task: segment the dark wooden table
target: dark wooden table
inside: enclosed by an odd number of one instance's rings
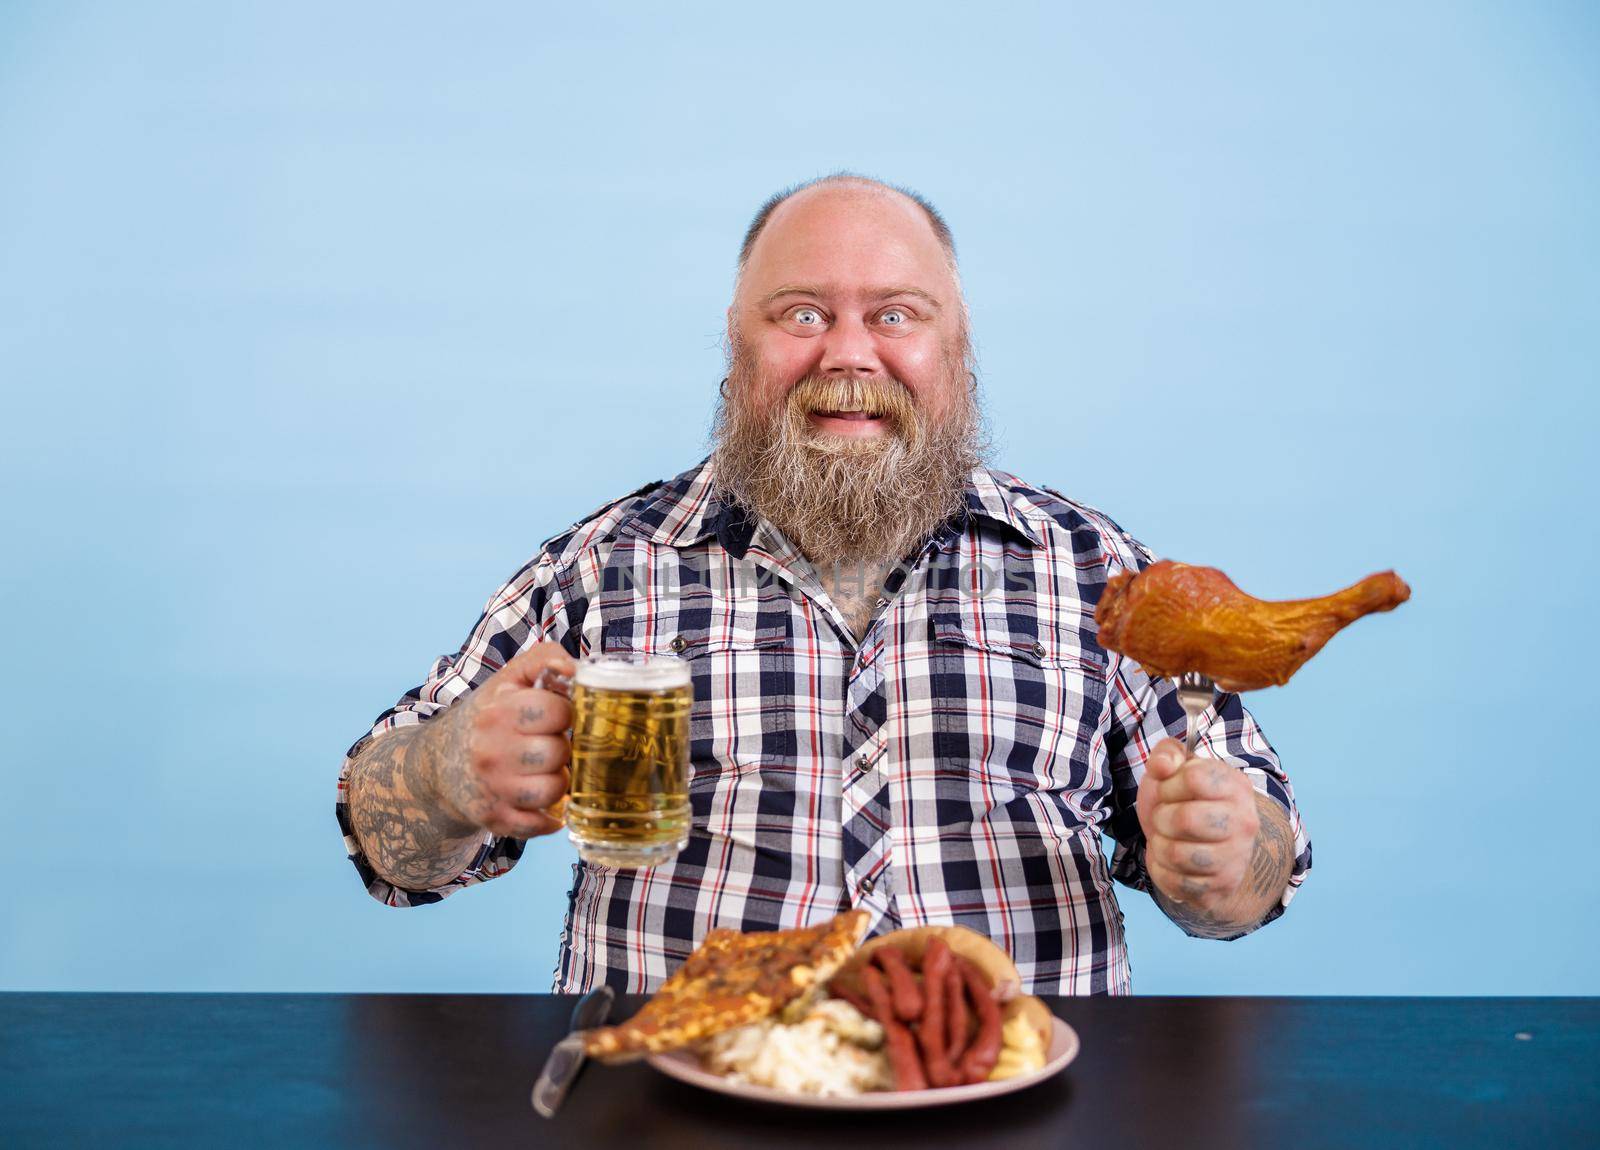
[[[529,1109],[529,1090],[551,1045],[564,1033],[574,999],[552,996],[67,994],[0,993],[0,1146],[500,1146],[826,1148],[914,1146],[1163,1148],[1600,1146],[1600,999],[1341,999],[1153,998],[1048,1000],[1082,1037],[1081,1056],[1060,1077],[1007,1098],[918,1112],[849,1115],[740,1103],[671,1081],[643,1065],[588,1067],[556,1120],[544,1121]]]

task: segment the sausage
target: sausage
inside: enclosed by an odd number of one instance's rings
[[[947,1035],[946,1056],[952,1067],[958,1067],[969,1040],[969,1013],[962,976],[953,959],[946,969],[946,986],[944,1003],[947,1019]]]
[[[978,1030],[962,1059],[959,1068],[963,1083],[974,1083],[984,1081],[997,1063],[1002,1045],[1002,1021],[999,1006],[994,999],[987,979],[972,961],[958,956],[956,961],[978,1019]]]
[[[939,937],[930,940],[924,953],[922,966],[924,1007],[917,1033],[928,1080],[935,1088],[956,1085],[961,1081],[947,1054],[946,991],[952,956],[947,944]]]
[[[927,1090],[928,1084],[910,1029],[891,1016],[884,1024],[886,1050],[895,1077],[897,1090]]]
[[[882,1024],[893,1019],[893,1013],[887,989],[884,983],[881,973],[868,963],[862,967],[860,971],[862,986],[871,1009],[870,1016]]]
[[[862,978],[868,997],[874,1009],[873,1015],[884,1029],[886,1051],[895,1080],[896,1090],[918,1090],[927,1088],[928,1084],[910,1032],[894,1015],[889,993],[881,973],[870,964],[863,968]]]
[[[878,948],[874,953],[874,957],[885,974],[892,997],[895,1015],[902,1022],[914,1022],[923,1012],[923,995],[903,953],[890,944]]]

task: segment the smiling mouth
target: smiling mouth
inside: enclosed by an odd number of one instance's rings
[[[811,414],[818,417],[858,422],[874,421],[883,418],[882,414],[859,410],[813,410]]]

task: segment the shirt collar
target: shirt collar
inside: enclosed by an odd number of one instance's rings
[[[690,470],[667,482],[655,496],[645,500],[619,528],[623,532],[653,543],[682,548],[697,544],[715,535],[730,552],[742,558],[754,533],[755,523],[736,505],[724,505],[713,489],[711,464],[708,456]]]
[[[681,548],[696,545],[714,536],[736,558],[743,558],[758,527],[757,519],[736,503],[725,503],[713,490],[711,462],[709,456],[692,469],[666,483],[655,498],[647,499],[621,527],[622,531],[651,542]],[[1012,530],[1032,546],[1042,546],[1037,529],[1020,511],[1008,486],[1013,477],[979,465],[970,471],[963,493],[963,506],[938,534],[952,536],[965,532],[975,517]]]
[[[1018,507],[1019,494],[1010,485],[1019,482],[1014,476],[978,465],[969,474],[964,495],[967,514],[988,520],[993,523],[1010,528],[1031,545],[1036,547],[1044,545],[1037,529]]]

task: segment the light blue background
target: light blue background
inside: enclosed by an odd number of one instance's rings
[[[1221,566],[1264,598],[1320,594],[1392,565],[1415,586],[1412,603],[1342,634],[1287,687],[1248,700],[1290,770],[1315,842],[1316,869],[1284,920],[1235,945],[1192,941],[1126,891],[1135,985],[1140,993],[1596,993],[1596,863],[1594,442],[1600,335],[1600,16],[1592,4],[1507,4],[1145,5],[691,5],[449,7],[433,4],[6,4],[0,11],[0,443],[5,734],[0,741],[0,986],[15,989],[546,990],[550,983],[571,853],[564,840],[537,841],[511,876],[419,911],[387,910],[363,894],[335,831],[334,776],[344,747],[466,633],[486,597],[549,535],[608,499],[692,464],[705,440],[735,245],[760,199],[787,183],[844,165],[912,185],[933,198],[956,228],[1001,465],[1102,507],[1162,554]]]

